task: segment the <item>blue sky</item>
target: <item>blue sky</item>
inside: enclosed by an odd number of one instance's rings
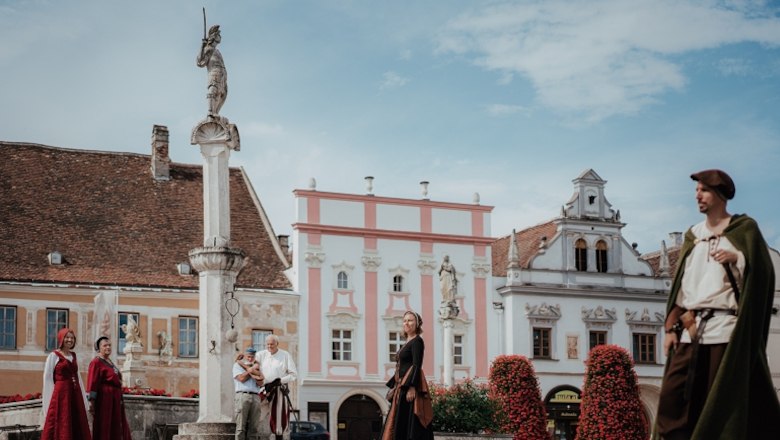
[[[780,172],[780,4],[762,1],[595,0],[584,2],[556,1],[204,1],[0,1],[0,68],[4,84],[0,91],[0,139],[72,148],[149,153],[152,124],[169,126],[173,161],[201,164],[198,148],[188,144],[191,127],[206,115],[205,71],[194,66],[203,31],[201,9],[205,5],[209,23],[222,26],[222,51],[228,71],[229,96],[221,112],[240,128],[243,148],[231,157],[231,165],[245,167],[278,233],[290,233],[294,215],[292,189],[307,187],[310,176],[317,179],[319,191],[364,193],[364,176],[373,175],[376,195],[420,198],[419,181],[430,180],[429,197],[434,200],[470,203],[476,191],[484,204],[493,205],[492,233],[495,237],[551,219],[571,196],[573,178],[591,167],[607,181],[606,196],[627,224],[623,235],[643,252],[657,250],[668,234],[700,221],[693,197],[692,171],[716,167],[728,171],[736,182],[737,194],[729,209],[756,217],[770,245],[780,249]]]

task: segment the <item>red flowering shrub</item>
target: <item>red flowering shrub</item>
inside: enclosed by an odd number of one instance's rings
[[[171,397],[171,394],[162,389],[149,388],[135,387],[123,387],[122,390],[123,394],[135,395],[156,396],[160,396]]]
[[[451,387],[430,383],[429,387],[432,399],[433,413],[433,430],[437,432],[470,433],[495,432],[499,427],[494,418],[499,409],[498,402],[491,398],[488,385],[475,384],[472,380],[468,379]]]
[[[592,349],[586,362],[586,372],[577,437],[580,440],[599,440],[644,439],[648,438],[648,427],[642,414],[637,377],[631,357],[625,349],[616,345],[599,345]]]
[[[199,398],[199,391],[194,389],[192,389],[182,395],[182,397],[189,398]]]
[[[0,396],[0,404],[32,400],[36,399],[40,399],[42,395],[39,391],[38,393],[29,393],[23,396],[18,394],[11,396]]]
[[[540,388],[532,365],[526,357],[517,355],[503,355],[498,357],[493,361],[489,377],[492,394],[499,402],[503,419],[502,424],[502,432],[513,433],[515,440],[532,440],[549,439],[549,435],[546,429],[546,411],[542,402]]]

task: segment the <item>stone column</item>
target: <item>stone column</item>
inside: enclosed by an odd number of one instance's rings
[[[454,370],[453,347],[453,332],[454,324],[453,320],[459,315],[459,309],[454,301],[442,301],[439,311],[439,314],[443,329],[443,382],[448,387],[454,385]]]
[[[245,255],[240,249],[232,248],[230,236],[229,171],[228,162],[231,150],[239,150],[239,140],[237,128],[223,117],[210,117],[196,125],[192,133],[191,143],[199,145],[204,161],[203,176],[204,232],[203,247],[192,249],[189,254],[191,265],[199,272],[199,331],[198,335],[199,365],[199,415],[197,423],[181,424],[177,440],[233,439],[235,431],[233,398],[235,394],[232,376],[232,369],[235,353],[236,331],[231,331],[230,318],[226,308],[226,302],[232,295],[236,278],[245,263]]]

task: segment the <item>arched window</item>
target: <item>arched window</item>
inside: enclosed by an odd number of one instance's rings
[[[340,289],[348,289],[348,276],[345,271],[340,271],[337,276],[337,288]]]
[[[579,238],[575,243],[575,267],[577,271],[587,271],[587,242],[583,239]]]
[[[401,275],[395,275],[393,278],[393,291],[396,292],[402,292],[403,290],[403,276]]]
[[[599,240],[596,244],[596,252],[595,252],[597,271],[599,272],[606,273],[608,268],[607,251],[607,245],[605,241]]]

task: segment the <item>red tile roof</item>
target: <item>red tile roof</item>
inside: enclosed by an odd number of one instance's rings
[[[516,232],[516,240],[521,268],[528,268],[531,260],[537,253],[544,236],[549,243],[557,232],[557,226],[553,220]],[[492,247],[492,266],[493,276],[506,276],[508,262],[508,256],[511,234],[500,238],[493,242]]]
[[[660,276],[660,261],[661,251],[654,251],[642,255],[640,258],[644,260],[651,265],[654,275]],[[669,276],[674,276],[676,272],[680,253],[680,246],[675,246],[667,249],[667,253],[669,260]]]
[[[202,166],[170,163],[170,181],[155,181],[151,173],[151,156],[131,153],[118,153],[63,149],[32,144],[0,142],[0,281],[137,286],[154,286],[166,288],[198,288],[198,276],[179,276],[176,263],[188,262],[188,251],[203,244]],[[248,263],[237,278],[236,287],[290,289],[292,285],[283,274],[286,264],[276,253],[272,239],[273,229],[263,221],[262,207],[256,206],[240,169],[230,168],[231,225],[232,245],[246,252]],[[53,251],[61,252],[65,264],[58,266],[48,264],[47,255]]]

